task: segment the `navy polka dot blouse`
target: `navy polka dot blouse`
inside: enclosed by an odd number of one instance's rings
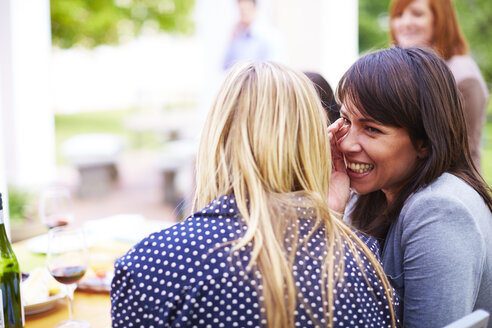
[[[245,270],[250,258],[251,243],[234,252],[228,242],[240,238],[247,229],[238,215],[233,196],[222,196],[203,209],[183,221],[144,239],[116,262],[111,292],[111,304],[112,326],[116,328],[143,327],[266,327],[266,316],[262,301],[261,275],[258,270]],[[362,254],[366,274],[373,287],[369,287],[353,257],[346,250],[344,270],[345,281],[336,285],[334,289],[334,312],[333,322],[335,327],[391,327],[389,311],[383,289],[367,259]],[[311,235],[313,220],[299,219],[299,241],[293,268],[293,273],[298,291],[297,308],[295,312],[295,327],[326,327],[327,323],[323,315],[322,298],[320,289],[322,256],[326,254],[323,228],[319,228]],[[374,253],[378,255],[378,246],[375,239],[361,236]],[[286,246],[293,236],[287,234]],[[308,236],[310,241],[302,243]]]

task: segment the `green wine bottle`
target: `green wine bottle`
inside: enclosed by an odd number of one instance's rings
[[[0,260],[0,295],[0,328],[22,328],[24,325],[24,312],[21,300],[20,284],[21,276],[18,262],[7,236],[4,222],[2,201],[0,193],[0,251],[1,255]]]

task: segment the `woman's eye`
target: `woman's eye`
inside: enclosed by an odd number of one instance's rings
[[[348,124],[352,123],[346,118],[342,117],[344,124],[350,125]]]
[[[370,126],[368,126],[367,125],[366,130],[372,133],[381,133],[381,131],[380,130]]]
[[[412,10],[412,15],[415,17],[419,17],[423,15],[423,12],[419,10],[414,10],[413,12]]]

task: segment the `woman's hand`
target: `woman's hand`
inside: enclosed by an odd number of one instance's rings
[[[345,165],[343,155],[338,146],[339,140],[343,138],[346,134],[348,132],[349,126],[344,124],[342,117],[328,127],[328,133],[330,141],[332,160],[332,168],[330,185],[328,203],[330,209],[339,213],[343,213],[344,211],[350,195],[350,180],[347,174]]]

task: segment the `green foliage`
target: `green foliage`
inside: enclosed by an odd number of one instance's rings
[[[173,33],[190,34],[195,30],[191,17],[191,13],[194,6],[194,0],[50,0],[51,8],[52,41],[53,45],[63,48],[69,48],[76,45],[90,48],[103,44],[116,44],[125,38],[133,37],[139,34],[145,29],[156,31],[164,31]]]
[[[17,187],[12,186],[8,186],[8,197],[9,213],[11,221],[21,221],[25,219],[28,209],[28,207],[31,201],[31,195],[27,192]]]
[[[387,47],[389,43],[388,38],[388,27],[385,23],[387,17],[387,12],[389,1],[387,0],[359,0],[359,48],[361,53],[382,48]]]
[[[477,62],[485,79],[489,85],[489,89],[492,88],[492,41],[492,19],[492,1],[488,0],[454,0],[455,7],[457,12],[460,25],[469,43],[472,56]],[[387,29],[388,25],[384,24],[387,14],[390,0],[359,0],[359,47],[361,54],[370,50],[383,48],[389,46],[389,39]]]
[[[488,0],[456,0],[454,1],[457,12],[460,25],[470,45],[471,52],[472,56],[477,62],[485,79],[489,85],[489,89],[492,89],[492,19],[492,1]]]

